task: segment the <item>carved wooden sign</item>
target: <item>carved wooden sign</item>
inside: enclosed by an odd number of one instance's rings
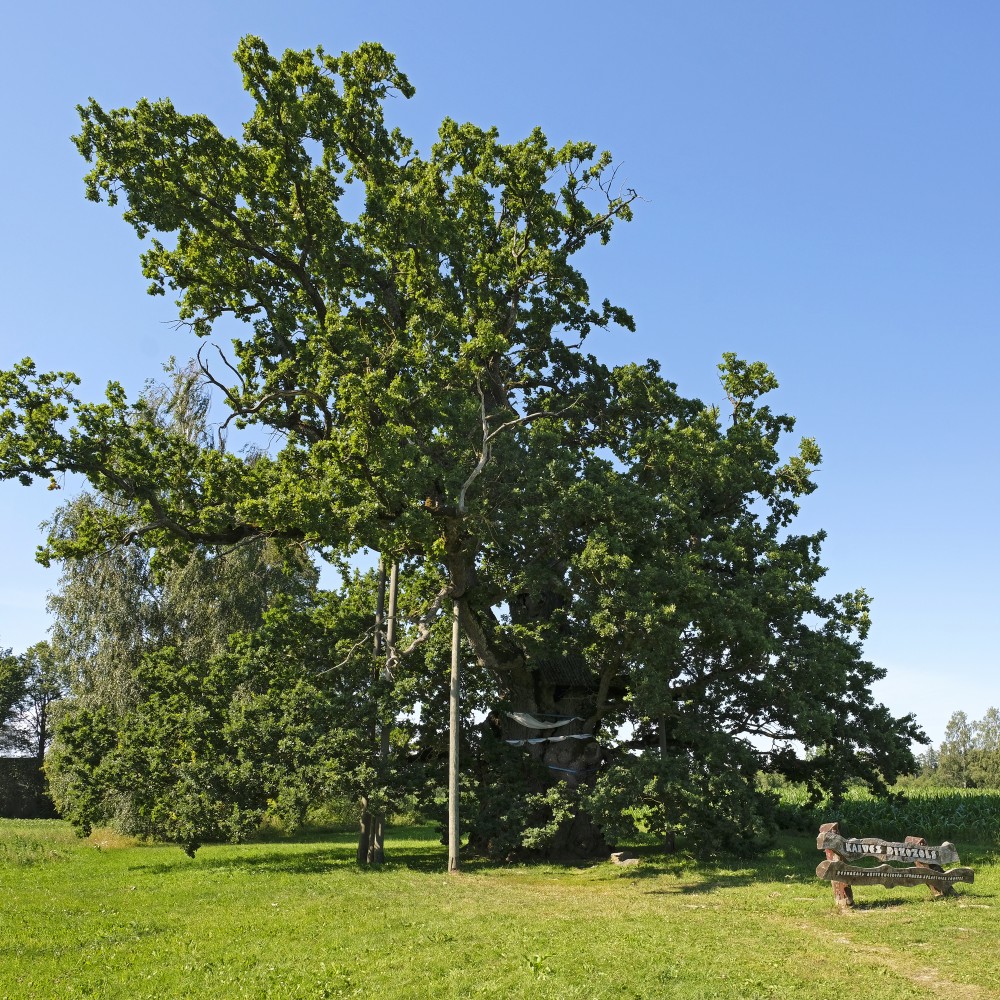
[[[973,883],[974,871],[966,867],[944,870],[941,863],[956,863],[960,860],[954,844],[945,842],[938,846],[928,845],[924,838],[911,836],[901,843],[874,838],[846,838],[842,836],[837,822],[821,825],[816,847],[825,852],[827,860],[821,862],[816,871],[817,877],[831,882],[835,903],[842,907],[854,906],[852,885],[882,885],[888,888],[897,886],[926,885],[934,896],[954,896],[953,885],[959,882]],[[854,865],[868,857],[884,863],[877,865]],[[896,867],[885,862],[910,862],[911,867]]]
[[[820,863],[816,871],[817,877],[824,880],[841,882],[850,885],[882,885],[888,888],[904,884],[940,884],[951,885],[959,882],[974,883],[974,873],[972,869],[964,867],[955,868],[944,872],[939,872],[926,868],[900,868],[887,864],[868,867],[855,867],[843,862],[826,860]]]
[[[938,865],[959,863],[958,851],[953,844],[946,842],[939,846],[922,845],[886,841],[878,838],[845,838],[837,833],[827,831],[820,834],[817,840],[817,848],[821,850],[830,850],[841,857],[853,860],[868,857],[873,857],[880,861],[919,862]]]

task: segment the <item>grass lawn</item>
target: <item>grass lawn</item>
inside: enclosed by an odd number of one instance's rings
[[[959,898],[934,902],[925,888],[856,887],[857,909],[841,914],[832,907],[830,887],[813,876],[821,856],[812,837],[789,838],[756,864],[708,866],[650,854],[635,868],[528,866],[494,868],[471,862],[459,876],[444,875],[445,853],[428,828],[392,829],[389,862],[379,871],[360,871],[353,862],[353,838],[344,834],[238,846],[205,846],[192,861],[176,847],[122,845],[100,834],[82,842],[60,821],[0,821],[0,998],[15,1000],[55,997],[149,998],[194,997],[311,998],[363,996],[369,998],[763,998],[833,1000],[1000,997],[1000,948],[996,947],[1000,858],[984,849],[959,843],[963,863],[976,868],[976,884],[958,887]]]

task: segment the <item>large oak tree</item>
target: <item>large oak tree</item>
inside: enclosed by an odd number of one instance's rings
[[[585,349],[593,329],[634,324],[623,308],[594,300],[574,255],[630,218],[635,194],[618,186],[610,155],[579,141],[553,148],[539,130],[509,145],[495,131],[446,119],[426,154],[384,120],[386,95],[413,93],[391,55],[374,43],[335,57],[319,49],[273,56],[259,39],[246,38],[235,52],[254,109],[239,138],[225,135],[205,116],[180,113],[167,99],[109,111],[92,100],[80,109],[88,198],[118,206],[144,243],[141,262],[152,293],[175,296],[180,323],[201,339],[201,374],[228,410],[227,423],[279,432],[282,446],[251,458],[163,431],[145,401],[130,404],[117,384],[97,406],[78,400],[72,375],[38,373],[29,361],[0,376],[0,475],[28,482],[72,469],[128,505],[98,508],[73,534],[50,538],[46,553],[67,559],[109,546],[225,545],[260,536],[300,540],[330,558],[370,549],[424,581],[428,599],[411,611],[407,656],[418,656],[443,607],[456,600],[464,633],[493,701],[468,778],[480,794],[472,837],[497,852],[527,840],[561,854],[594,850],[625,804],[644,808],[665,833],[713,825],[694,805],[712,800],[737,841],[759,823],[753,773],[767,766],[837,791],[852,775],[879,784],[909,765],[913,719],[894,719],[869,693],[880,672],[860,658],[869,607],[863,591],[829,599],[818,592],[820,535],[798,535],[792,524],[820,454],[812,441],[784,447],[793,423],[762,401],[777,384],[766,368],[728,355],[720,367],[725,410],[681,397],[653,361],[609,369]],[[222,319],[239,321],[244,331],[223,347],[207,341]],[[613,748],[609,737],[628,722],[632,746]],[[798,742],[816,750],[804,761],[792,748]],[[525,712],[551,725],[525,728]]]

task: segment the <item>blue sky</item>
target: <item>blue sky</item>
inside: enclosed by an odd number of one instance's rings
[[[0,160],[4,198],[0,247],[0,367],[30,354],[41,367],[76,371],[93,396],[113,377],[135,394],[168,356],[192,354],[190,337],[172,328],[170,302],[147,297],[137,265],[138,241],[117,214],[83,200],[82,162],[68,138],[77,128],[74,106],[92,96],[108,107],[169,95],[182,111],[203,112],[234,131],[248,111],[230,55],[242,34],[260,34],[275,51],[319,45],[336,52],[371,38],[393,50],[418,91],[412,102],[394,101],[392,114],[425,150],[443,116],[498,126],[511,142],[539,124],[553,142],[585,138],[613,151],[623,180],[641,194],[635,221],[584,263],[593,293],[630,307],[639,332],[594,338],[594,349],[609,362],[655,357],[686,394],[718,400],[717,364],[724,350],[769,363],[782,383],[773,405],[798,417],[797,432],[817,438],[825,454],[817,491],[803,506],[802,527],[825,527],[829,592],[864,586],[875,598],[868,656],[890,674],[875,690],[897,714],[913,710],[935,742],[955,709],[977,716],[1000,700],[996,631],[998,594],[996,391],[1000,305],[1000,7],[986,2],[725,2],[593,3],[309,2],[208,4],[179,0],[167,5],[138,5],[104,18],[76,2],[17,5],[6,15],[0,98],[5,154]],[[46,635],[45,596],[57,577],[32,562],[40,523],[67,494],[0,483],[0,645],[20,649]]]

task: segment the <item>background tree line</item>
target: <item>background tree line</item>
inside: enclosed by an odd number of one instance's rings
[[[50,642],[43,641],[33,645],[22,654],[16,656],[9,650],[0,652],[0,754],[12,756],[29,756],[41,763],[53,736],[53,711],[55,704],[67,691],[68,677]]]
[[[54,733],[55,709],[68,690],[68,679],[57,654],[49,642],[43,641],[33,645],[20,655],[14,655],[11,650],[0,650],[0,816],[29,818],[53,815],[53,803],[46,793],[43,764]]]
[[[990,706],[979,720],[970,720],[965,711],[954,712],[947,723],[943,740],[937,749],[930,747],[917,758],[919,769],[918,780],[923,783],[946,787],[1000,789],[1000,711]]]

